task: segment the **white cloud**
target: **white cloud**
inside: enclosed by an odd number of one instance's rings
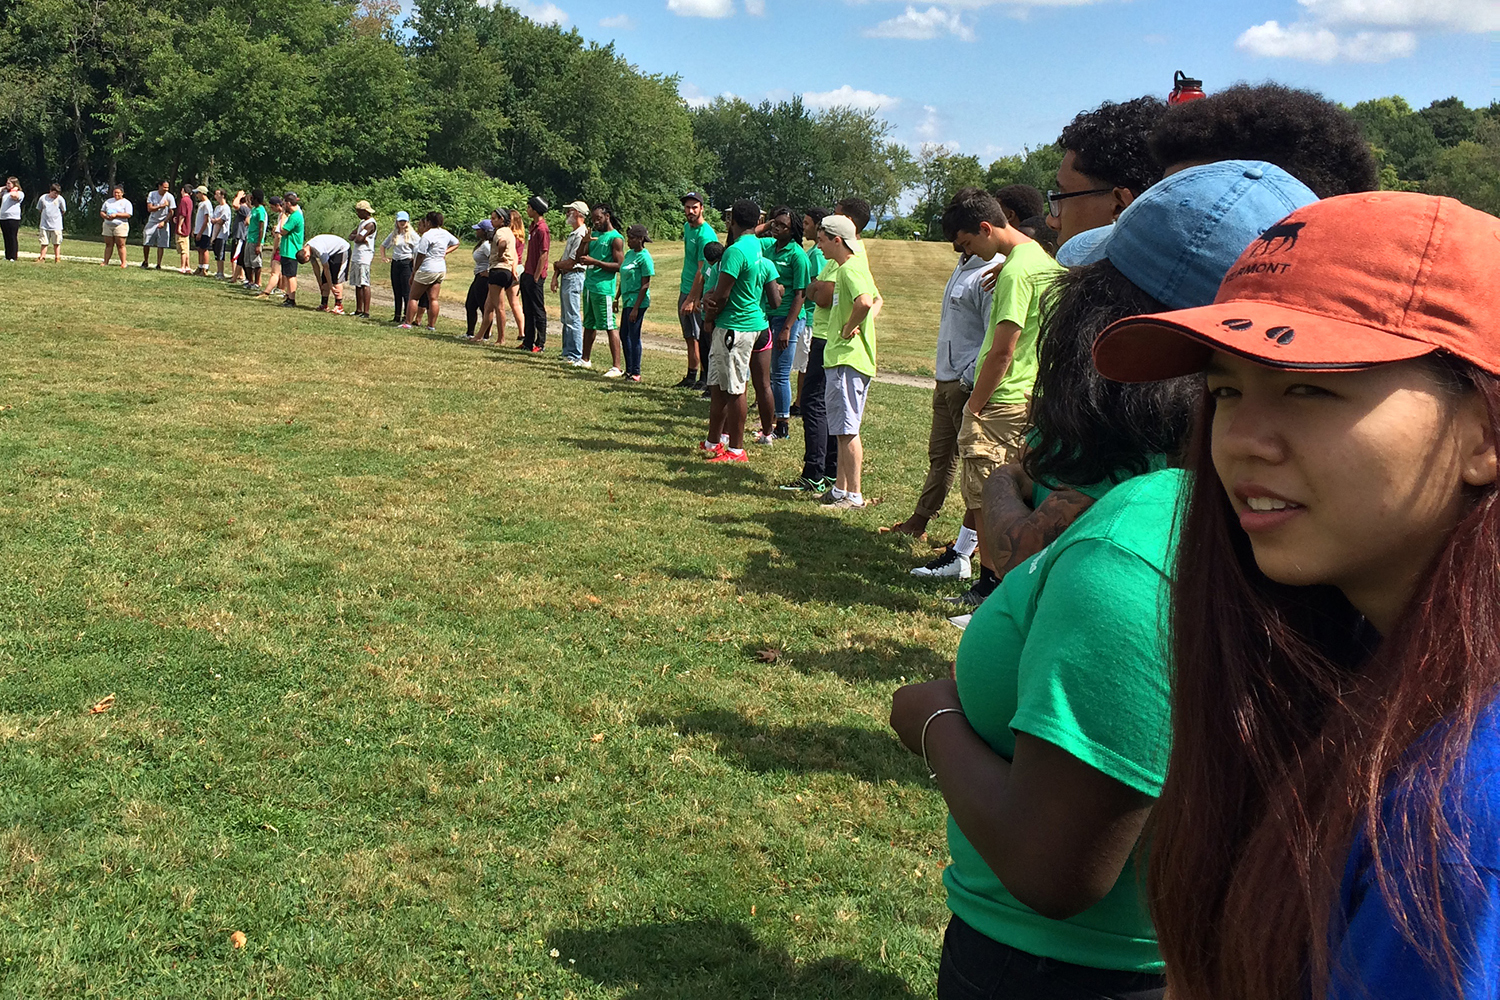
[[[624,13],[617,15],[605,18],[600,21],[600,26],[607,29],[633,30],[636,26],[634,20]]]
[[[725,91],[718,95],[707,94],[694,84],[685,82],[679,89],[679,95],[689,108],[696,108],[703,107],[713,102],[719,96],[732,99],[736,96],[733,92]]]
[[[1367,62],[1382,62],[1413,55],[1417,42],[1415,34],[1409,31],[1362,31],[1349,36],[1340,35],[1329,28],[1300,21],[1284,27],[1278,21],[1272,20],[1248,29],[1236,41],[1236,47],[1255,56],[1327,63],[1338,61]]]
[[[524,16],[539,24],[560,26],[568,24],[571,20],[568,14],[555,4],[548,2],[538,3],[531,0],[508,0],[506,5],[511,7]]]
[[[935,6],[930,7],[925,11],[919,11],[913,6],[908,5],[902,14],[879,23],[863,32],[868,37],[914,40],[929,40],[946,34],[955,36],[965,41],[973,41],[975,36],[972,29],[958,12]]]
[[[764,16],[766,12],[766,0],[745,0],[745,8],[747,13],[753,16]]]
[[[1321,23],[1391,29],[1430,29],[1477,33],[1500,30],[1500,5],[1491,0],[1297,0],[1312,18]]]
[[[919,140],[924,143],[932,142],[936,140],[941,126],[941,122],[937,107],[930,105],[923,105],[924,119],[916,126],[914,130]]]
[[[667,5],[668,10],[680,16],[715,18],[723,18],[732,16],[734,9],[732,0],[668,0]]]
[[[802,94],[803,103],[812,108],[852,107],[864,110],[876,110],[890,107],[899,103],[899,98],[866,90],[855,89],[846,84],[835,90],[826,92],[806,92]]]

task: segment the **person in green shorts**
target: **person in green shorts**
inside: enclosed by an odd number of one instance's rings
[[[591,350],[598,332],[603,331],[607,334],[612,363],[611,368],[604,373],[605,378],[620,378],[624,373],[621,367],[621,343],[615,320],[613,300],[616,294],[618,273],[624,261],[626,242],[610,207],[600,203],[591,212],[592,236],[586,251],[577,258],[577,263],[586,267],[583,294],[583,316],[584,338],[581,367],[591,367]]]

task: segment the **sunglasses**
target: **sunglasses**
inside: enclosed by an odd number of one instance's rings
[[[1111,187],[1064,193],[1053,190],[1046,191],[1048,212],[1051,217],[1056,218],[1060,216],[1060,202],[1066,199],[1089,195],[1109,193],[1115,189]]]

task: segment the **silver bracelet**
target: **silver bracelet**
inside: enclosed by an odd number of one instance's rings
[[[922,728],[920,742],[924,764],[928,767],[930,779],[936,779],[937,775],[930,765],[925,744],[928,728],[935,719],[944,714],[951,713],[964,714],[962,709],[949,707],[940,709],[931,714],[926,720]]]

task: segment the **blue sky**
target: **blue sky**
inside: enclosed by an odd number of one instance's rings
[[[984,162],[1053,139],[1073,115],[1104,100],[1167,93],[1176,68],[1203,79],[1208,91],[1241,80],[1271,80],[1316,90],[1344,104],[1396,92],[1417,106],[1455,94],[1472,106],[1500,99],[1500,0],[1265,0],[1261,2],[1166,0],[951,0],[945,3],[892,0],[499,0],[538,20],[563,24],[600,43],[613,41],[628,60],[647,72],[678,74],[689,102],[728,92],[755,101],[801,93],[812,104],[848,103],[876,107],[895,127],[893,137],[916,148],[923,142],[945,143]]]

